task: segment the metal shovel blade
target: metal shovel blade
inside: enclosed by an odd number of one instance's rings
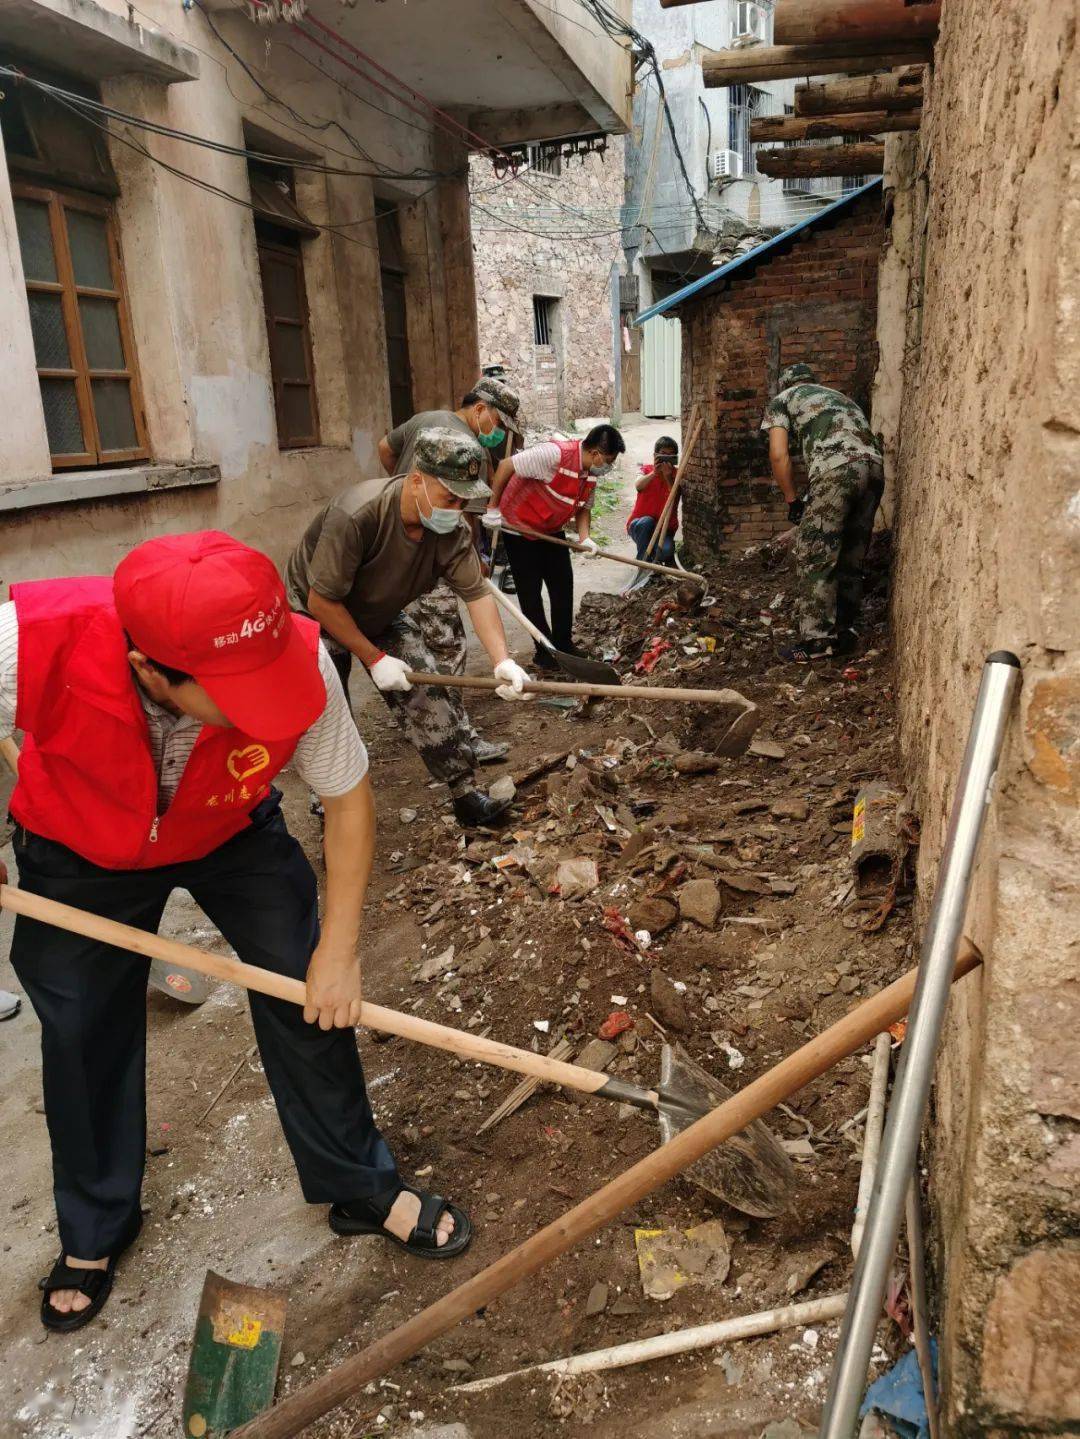
[[[564,672],[571,677],[584,682],[611,685],[622,685],[622,679],[617,670],[605,662],[568,654],[551,647],[549,652]]]
[[[183,1403],[183,1433],[196,1439],[219,1439],[272,1405],[280,1359],[287,1301],[282,1292],[234,1283],[208,1270],[200,1302]]]
[[[686,1170],[684,1176],[741,1211],[757,1217],[776,1217],[788,1207],[795,1189],[795,1171],[790,1158],[766,1125],[757,1119],[750,1126],[713,1149]],[[662,1049],[659,1118],[662,1139],[665,1144],[707,1112],[731,1098],[734,1093],[692,1060],[680,1046],[664,1045]]]

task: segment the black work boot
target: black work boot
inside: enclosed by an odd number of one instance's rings
[[[491,827],[506,822],[512,800],[495,800],[475,789],[469,790],[453,799],[453,810],[457,822],[464,827]]]

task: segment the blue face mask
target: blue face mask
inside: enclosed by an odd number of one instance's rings
[[[426,481],[422,480],[422,485],[425,498],[431,507],[431,513],[428,517],[421,512],[419,517],[422,527],[434,533],[442,535],[449,534],[459,525],[461,516],[459,510],[437,507],[433,505],[427,492]]]

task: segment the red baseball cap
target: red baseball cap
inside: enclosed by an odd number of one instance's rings
[[[119,619],[136,646],[150,658],[191,675],[237,728],[257,739],[280,740],[299,735],[312,725],[326,706],[326,693],[315,651],[309,645],[287,603],[284,586],[270,558],[222,532],[204,531],[156,538],[139,545],[126,556],[114,573],[114,601]]]

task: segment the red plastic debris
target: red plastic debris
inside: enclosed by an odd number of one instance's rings
[[[634,1021],[626,1011],[613,1011],[600,1026],[597,1032],[600,1039],[607,1041],[612,1041],[625,1032],[634,1028]]]
[[[659,636],[655,636],[648,642],[649,648],[644,651],[634,666],[634,672],[648,674],[653,670],[664,652],[671,648],[670,642]]]
[[[888,1033],[898,1042],[903,1042],[906,1036],[907,1023],[907,1019],[902,1019],[893,1024],[888,1027]]]
[[[626,920],[615,906],[608,906],[603,908],[603,926],[613,937],[618,944],[629,952],[634,954],[638,953],[638,945]]]
[[[859,680],[861,677],[861,673],[855,666],[848,666],[842,672],[842,678],[847,681],[852,682]]]

